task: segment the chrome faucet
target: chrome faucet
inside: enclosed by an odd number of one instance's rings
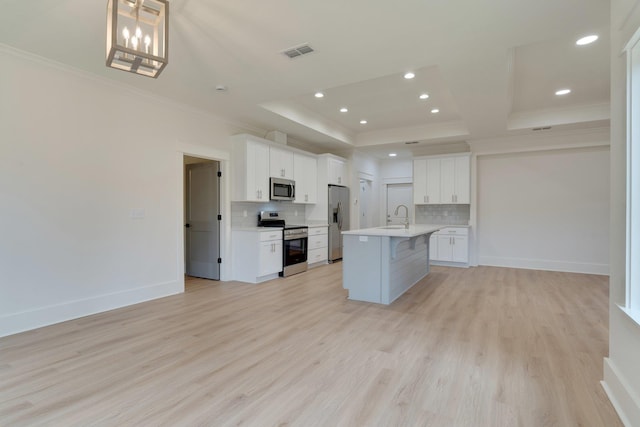
[[[402,206],[403,207],[405,208],[406,215],[405,216],[405,220],[404,224],[406,230],[407,228],[408,230],[409,226],[408,207],[402,204],[400,205],[398,205],[394,213],[394,215],[398,216],[399,210]]]

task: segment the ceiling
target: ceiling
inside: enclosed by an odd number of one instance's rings
[[[105,67],[106,1],[66,0],[4,0],[0,23],[0,42],[212,113],[256,130],[278,130],[317,152],[338,151],[357,147],[382,157],[392,150],[404,155],[414,154],[426,146],[458,146],[465,142],[533,132],[533,128],[553,126],[547,132],[609,126],[609,2],[605,0],[448,0],[406,0],[399,2],[360,0],[275,0],[267,2],[254,0],[170,0],[170,64],[156,80]],[[307,43],[316,51],[291,60],[282,51]],[[592,45],[576,46],[575,40],[587,34],[600,35]],[[571,88],[570,95],[555,96],[556,89]],[[416,73],[412,80],[402,78],[407,71]],[[217,85],[227,86],[227,92],[216,91]],[[324,93],[324,98],[313,97],[318,90]],[[428,93],[429,99],[418,99],[421,93]],[[348,113],[338,112],[341,107],[348,107]]]

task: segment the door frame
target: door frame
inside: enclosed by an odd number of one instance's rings
[[[213,160],[190,156],[191,159],[198,159],[202,162],[186,164],[184,164],[185,182],[185,202],[184,211],[186,216],[185,223],[191,223],[191,190],[193,190],[190,172],[199,169],[206,169],[213,170],[216,175],[220,173],[220,162]],[[215,220],[211,220],[214,225],[216,238],[215,244],[217,252],[215,261],[213,265],[217,270],[214,274],[215,278],[195,275],[195,277],[200,277],[212,280],[220,281],[220,270],[221,266],[216,260],[221,257],[221,250],[222,248],[220,239],[221,231],[221,226],[220,221],[216,219],[221,213],[220,199],[221,177],[215,176],[214,181],[217,196],[216,205]],[[193,275],[186,272],[189,268],[189,264],[191,257],[190,251],[191,247],[189,244],[193,238],[193,228],[187,228],[185,224],[185,244],[187,244],[185,248],[185,275],[189,276]],[[191,227],[195,227],[192,223]]]
[[[358,194],[350,196],[355,200],[356,207],[352,210],[355,212],[349,214],[352,226],[351,229],[362,229],[360,221],[360,207],[361,203],[360,192],[360,181],[364,180],[369,182],[372,193],[369,198],[369,205],[368,207],[371,212],[370,219],[372,223],[369,227],[374,227],[376,223],[375,216],[376,211],[375,207],[377,203],[374,192],[375,180],[374,181],[374,175],[359,170],[357,174]]]
[[[177,263],[178,279],[184,288],[185,260],[185,243],[184,190],[185,186],[184,161],[184,155],[218,161],[222,175],[220,186],[220,210],[222,217],[220,224],[220,256],[222,260],[220,267],[220,281],[226,281],[231,280],[231,250],[230,246],[231,238],[230,174],[229,168],[230,160],[230,154],[222,150],[180,142],[177,149],[176,158],[176,169],[178,186],[177,211]]]
[[[380,215],[379,216],[380,224],[386,225],[387,199],[388,194],[387,189],[388,184],[413,184],[413,177],[401,177],[399,178],[386,178],[382,181],[380,190],[379,211]],[[415,222],[415,205],[414,207],[413,217]]]

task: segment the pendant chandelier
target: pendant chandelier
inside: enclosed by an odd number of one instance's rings
[[[107,15],[106,66],[150,77],[157,78],[168,63],[168,32],[169,4],[167,0],[108,0]]]

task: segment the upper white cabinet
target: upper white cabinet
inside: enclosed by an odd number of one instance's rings
[[[440,159],[418,159],[414,161],[414,204],[437,204],[441,203],[441,187],[440,164]]]
[[[317,158],[295,152],[297,153],[293,153],[293,173],[296,186],[295,191],[295,198],[294,203],[309,204],[315,204],[317,201]]]
[[[414,204],[470,204],[470,158],[468,154],[461,155],[418,159],[414,160]]]
[[[290,150],[274,146],[269,146],[269,154],[270,176],[275,177],[289,179],[294,179],[294,153]]]
[[[444,158],[440,160],[441,192],[441,203],[446,204],[470,204],[470,159],[467,155],[462,157]]]
[[[346,162],[342,160],[336,158],[330,157],[328,160],[328,184],[343,185],[347,185],[346,170]]]
[[[317,156],[279,143],[275,143],[249,134],[232,135],[233,188],[232,201],[266,202],[270,199],[269,189],[270,177],[289,179],[295,181],[296,185],[295,203],[310,204],[317,203],[318,195],[318,163]]]
[[[233,201],[244,201],[263,202],[269,200],[269,145],[262,142],[259,138],[248,135],[238,135],[232,137],[233,167],[234,180]]]

